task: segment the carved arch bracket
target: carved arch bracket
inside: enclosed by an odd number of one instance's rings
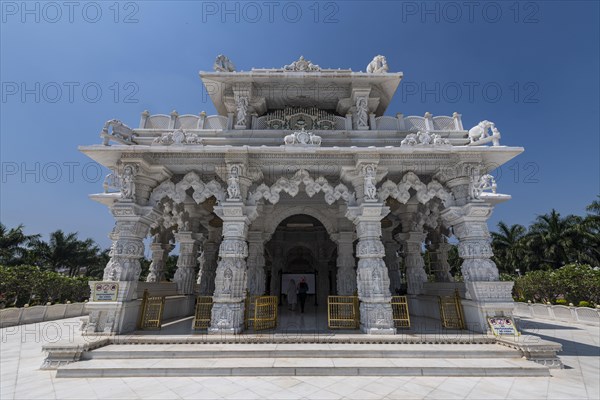
[[[150,204],[155,205],[165,198],[169,198],[176,203],[183,203],[187,196],[186,192],[189,188],[193,188],[193,192],[192,197],[198,205],[213,195],[220,203],[225,197],[225,192],[220,183],[215,180],[205,183],[200,178],[195,172],[190,172],[185,175],[181,181],[176,184],[169,179],[164,181],[152,191],[150,198]]]
[[[347,202],[352,202],[354,199],[354,193],[350,192],[347,186],[341,183],[334,187],[322,176],[314,180],[305,169],[301,169],[296,172],[292,178],[281,177],[270,187],[263,183],[257,187],[255,191],[249,195],[255,201],[262,199],[268,200],[272,204],[278,203],[280,199],[280,192],[285,192],[294,198],[299,192],[303,183],[305,191],[310,198],[320,192],[324,192],[326,204],[332,205],[336,200],[342,199]]]
[[[384,182],[378,192],[380,201],[385,201],[389,196],[404,204],[406,204],[411,197],[409,190],[413,188],[416,192],[416,198],[421,204],[425,204],[435,197],[439,198],[445,206],[450,206],[453,202],[453,195],[441,183],[434,179],[430,183],[426,184],[422,182],[414,172],[407,172],[402,178],[400,182],[397,184],[390,180]]]

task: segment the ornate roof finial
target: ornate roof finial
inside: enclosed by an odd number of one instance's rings
[[[320,71],[322,69],[317,65],[313,64],[310,60],[306,60],[302,55],[298,60],[290,64],[283,67],[283,70],[287,71],[304,72]]]

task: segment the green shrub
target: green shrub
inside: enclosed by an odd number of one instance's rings
[[[90,290],[88,283],[88,278],[82,277],[69,277],[65,275],[51,271],[43,270],[36,266],[22,265],[16,266],[0,266],[0,300],[8,307],[14,306],[21,307],[26,304],[33,305],[45,304],[48,302],[54,303],[79,302],[89,298]]]
[[[578,305],[578,307],[590,307],[590,302],[586,301],[580,301]]]
[[[557,299],[555,303],[555,304],[560,305],[567,305],[568,303],[566,299]]]

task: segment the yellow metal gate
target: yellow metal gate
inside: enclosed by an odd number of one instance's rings
[[[245,324],[245,331],[254,326],[255,308],[256,299],[261,296],[252,295],[247,294],[245,300],[245,320],[244,318]]]
[[[142,303],[140,310],[140,315],[138,325],[138,329],[161,329],[163,310],[164,310],[165,296],[149,296],[148,292],[146,289],[144,292]]]
[[[331,329],[355,329],[359,328],[360,319],[359,314],[359,305],[358,296],[328,296],[328,327]]]
[[[443,328],[458,329],[465,329],[464,318],[460,296],[457,289],[454,296],[439,296],[440,316]]]
[[[407,296],[392,296],[392,300],[391,302],[392,306],[394,326],[397,328],[410,328],[410,320],[407,300]]]
[[[192,329],[196,330],[203,329],[208,329],[211,319],[211,313],[213,304],[213,300],[211,296],[198,296],[196,301],[195,314],[192,326]]]
[[[254,305],[254,331],[269,329],[274,329],[277,325],[278,299],[276,296],[260,296],[256,298]]]

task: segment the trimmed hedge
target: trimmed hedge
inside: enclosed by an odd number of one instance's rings
[[[53,271],[43,270],[36,266],[24,265],[17,266],[0,266],[0,307],[21,307],[27,304],[32,305],[51,303],[81,302],[89,298],[90,290],[87,277],[70,277]]]

